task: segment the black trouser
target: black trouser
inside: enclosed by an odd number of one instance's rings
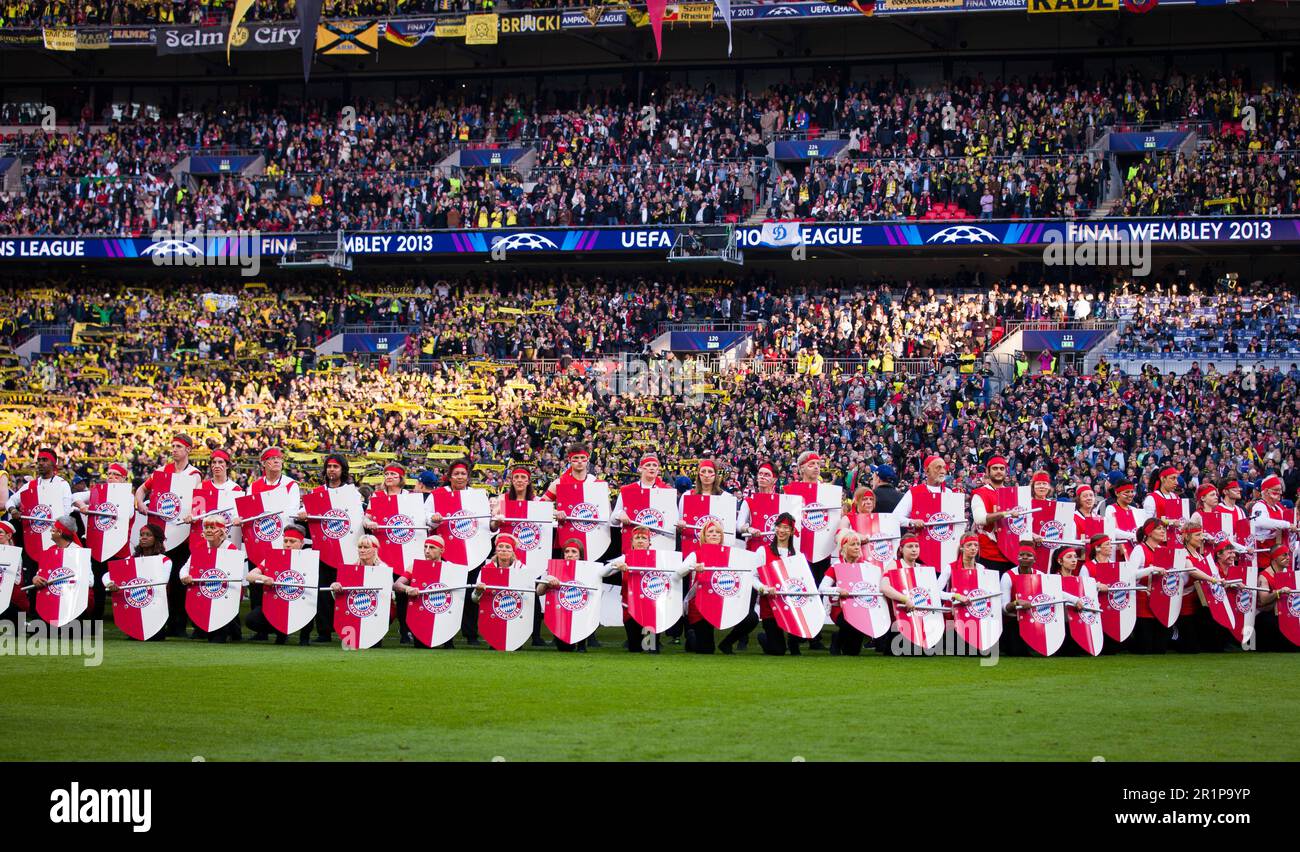
[[[171,559],[171,575],[167,587],[168,609],[168,621],[165,629],[172,635],[184,635],[187,622],[187,616],[185,608],[186,588],[180,581],[180,572],[186,565],[190,557],[190,548],[187,540],[165,554]]]
[[[1257,612],[1255,626],[1255,646],[1258,651],[1269,652],[1295,652],[1300,651],[1300,647],[1289,640],[1281,631],[1275,609]]]
[[[399,626],[399,640],[403,637],[409,636],[410,632],[407,626],[407,610],[410,599],[406,594],[400,593],[395,593],[395,603],[396,615]]]
[[[706,619],[688,622],[687,629],[686,651],[701,654],[711,654],[715,652],[714,633],[714,628]]]
[[[33,580],[39,568],[38,563],[29,556],[24,549],[22,560],[22,568],[21,587],[33,586]],[[30,624],[40,619],[36,606],[37,588],[30,588],[26,593],[28,597],[29,605],[27,612],[27,619]]]
[[[810,569],[813,575],[815,588],[820,586],[822,580],[830,566],[830,557],[810,563]],[[799,637],[791,635],[788,638],[792,652],[796,649],[801,642],[806,641]],[[808,640],[810,647],[821,645],[820,633]]]
[[[833,621],[839,628],[837,643],[839,652],[843,655],[852,656],[860,656],[866,636],[856,628],[849,624],[841,612]]]
[[[317,611],[315,619],[315,626],[317,637],[324,640],[330,640],[333,634],[333,615],[334,609],[333,596],[327,591],[317,592]],[[337,580],[337,569],[322,563],[319,567],[319,585],[327,588]]]
[[[729,649],[739,641],[749,636],[760,621],[754,609],[757,598],[757,592],[752,590],[749,606],[746,612],[746,616],[730,630],[725,638],[721,641],[720,648]]]
[[[924,656],[924,650],[905,638],[898,632],[891,627],[886,633],[873,641],[873,646],[877,652],[889,656],[897,657],[910,656]]]
[[[472,588],[466,592],[465,605],[462,620],[462,636],[469,642],[477,641],[478,637],[477,624],[479,609],[479,602],[472,600]],[[474,586],[478,581],[482,568],[475,568],[467,574],[467,585]]]
[[[103,620],[106,604],[109,594],[104,588],[102,581],[108,570],[107,562],[102,562],[91,559],[92,594],[86,618],[93,620]]]
[[[544,621],[544,603],[541,595],[532,595],[535,605],[535,609],[532,632],[532,640],[535,644],[541,640],[541,632]],[[582,644],[585,648],[585,640]]]
[[[1019,620],[1014,617],[1004,617],[1002,632],[998,644],[998,650],[999,656],[1027,656],[1029,651],[1028,647],[1021,636],[1019,630]]]
[[[761,623],[763,628],[763,652],[768,655],[780,656],[785,654],[788,648],[791,653],[798,653],[799,637],[788,635],[782,630],[775,618],[770,617],[762,619]]]
[[[631,617],[624,615],[624,627],[627,638],[627,651],[634,653],[639,653],[648,649],[643,648],[644,629]],[[659,639],[657,634],[651,634],[651,648],[657,651],[659,647]]]
[[[553,639],[555,647],[558,651],[565,652],[582,651],[586,649],[588,640],[584,639],[576,643],[566,643],[556,637]]]
[[[1131,651],[1136,654],[1165,654],[1170,641],[1171,629],[1165,626],[1157,619],[1153,617],[1149,618],[1139,617],[1133,632],[1128,641]]]
[[[249,585],[249,596],[250,612],[256,612],[261,613],[265,590],[263,585],[259,583],[254,583]],[[258,627],[254,627],[251,619],[248,623],[249,628],[253,630],[257,636],[265,637],[268,633],[274,630],[266,619],[262,618]]]

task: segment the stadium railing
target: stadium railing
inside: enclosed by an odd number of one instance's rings
[[[1087,320],[1031,320],[1011,321],[1007,323],[1006,337],[1018,331],[1088,330],[1103,330],[1110,331],[1116,329],[1119,324],[1119,320],[1114,319]]]

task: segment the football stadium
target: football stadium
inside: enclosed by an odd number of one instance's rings
[[[0,5],[0,662],[0,727],[45,733],[0,740],[0,759],[85,762],[492,761],[1274,762],[1300,760],[1296,739],[1270,727],[1300,701],[1300,290],[1293,281],[1300,239],[1300,10],[1266,0],[746,0],[670,3],[503,0],[16,0]]]

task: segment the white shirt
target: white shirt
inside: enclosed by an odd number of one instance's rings
[[[54,496],[51,511],[55,519],[71,513],[73,500],[71,489],[67,481],[55,473],[49,480],[42,480],[48,490],[52,486]],[[6,509],[20,509],[20,497],[26,490],[36,488],[37,478],[30,478],[19,488],[11,494],[6,504]]]

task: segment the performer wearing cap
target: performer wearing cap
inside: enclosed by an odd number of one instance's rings
[[[1122,561],[1128,559],[1130,547],[1136,546],[1138,528],[1144,519],[1140,510],[1133,509],[1133,502],[1136,492],[1134,484],[1127,480],[1121,480],[1112,487],[1115,501],[1106,506],[1104,517],[1104,531],[1116,544],[1118,560]]]
[[[993,456],[987,461],[984,482],[973,492],[970,503],[973,522],[977,531],[979,561],[988,568],[1004,573],[1012,569],[1013,565],[1001,551],[998,545],[998,533],[999,523],[1011,514],[1009,509],[999,509],[998,489],[1007,487],[1007,460],[1001,456]]]
[[[764,595],[759,598],[759,615],[763,630],[755,637],[765,654],[781,656],[788,650],[791,655],[800,655],[799,637],[786,635],[776,620],[772,608],[771,597]],[[795,533],[796,525],[794,517],[788,513],[781,513],[775,521],[773,537],[763,540],[763,560],[767,563],[798,555],[799,543]]]
[[[103,579],[107,573],[107,561],[95,560],[92,555],[91,564],[93,584],[97,589],[90,607],[90,616],[92,620],[102,620],[107,597],[97,590],[104,587]],[[110,484],[129,483],[129,472],[125,465],[118,462],[109,463],[105,473],[106,482]],[[72,506],[83,514],[90,510],[90,489],[72,493]],[[125,558],[130,549],[129,541],[124,544],[119,552],[111,555],[109,559]]]
[[[1187,567],[1191,569],[1183,594],[1183,604],[1176,627],[1177,636],[1173,640],[1176,649],[1184,653],[1195,653],[1202,651],[1222,652],[1230,634],[1215,622],[1210,612],[1200,599],[1201,589],[1194,580],[1232,587],[1237,584],[1222,579],[1217,570],[1200,518],[1193,515],[1182,527],[1181,534]]]
[[[285,494],[284,511],[281,515],[282,524],[285,528],[292,523],[294,518],[302,512],[301,495],[299,483],[284,473],[284,453],[279,447],[269,447],[262,452],[259,459],[262,470],[262,476],[250,483],[249,493],[254,495],[282,490]],[[249,591],[250,606],[254,609],[260,609],[264,591],[262,584],[254,584]],[[251,638],[255,640],[264,640],[270,637],[267,632],[259,630]]]
[[[440,563],[446,547],[445,539],[437,534],[430,534],[423,542],[423,558],[436,564]],[[410,584],[410,576],[403,572],[396,581],[393,587],[395,595],[403,597],[412,597],[418,595],[419,590]],[[437,647],[444,649],[454,649],[454,639],[449,639]],[[421,644],[418,639],[413,639],[416,643]]]
[[[51,448],[43,448],[38,451],[35,464],[36,476],[27,480],[23,485],[9,495],[5,505],[16,522],[14,526],[23,530],[23,535],[40,537],[41,533],[32,531],[32,521],[21,519],[22,512],[21,503],[23,494],[30,491],[36,494],[43,490],[48,495],[53,495],[49,506],[51,518],[69,516],[72,509],[72,493],[68,482],[56,473],[58,466],[57,457]],[[32,558],[25,546],[22,558],[23,572],[21,586],[31,585],[39,566],[36,560]],[[29,593],[31,612],[35,613],[35,589]]]
[[[203,519],[203,547],[206,552],[201,555],[210,557],[218,550],[239,550],[236,546],[228,540],[226,523],[219,516],[210,516]],[[209,634],[195,626],[191,638],[198,639],[206,637],[210,643],[225,643],[229,640],[240,641],[242,636],[237,615],[223,630],[217,633]],[[184,586],[192,585],[194,581],[190,575],[191,560],[196,554],[190,553],[179,574],[179,582]],[[182,604],[182,613],[186,612]]]
[[[1029,604],[1016,598],[1014,594],[1014,583],[1012,578],[1014,574],[1028,575],[1041,572],[1037,565],[1038,550],[1031,538],[1026,537],[1021,540],[1017,549],[1017,562],[1014,569],[1002,574],[1000,580],[1001,602],[1004,619],[1004,623],[998,645],[999,655],[1012,656],[1027,656],[1029,652],[1028,646],[1020,635],[1017,614],[1019,610],[1028,608]]]
[[[894,602],[895,618],[900,608],[908,613],[914,612],[915,604],[905,590],[895,589],[889,578],[889,573],[899,569],[913,569],[923,564],[920,560],[921,544],[919,537],[907,534],[900,542],[897,558],[884,566],[880,590],[884,597]],[[899,634],[891,626],[890,630],[875,641],[875,647],[878,652],[893,656],[899,656],[903,654],[901,643],[895,639]],[[965,596],[945,591],[950,575],[950,566],[946,566],[940,571],[936,571],[937,577],[936,588],[941,602],[966,603]]]
[[[166,555],[164,549],[164,532],[157,524],[144,524],[140,529],[138,543],[131,555],[135,558],[161,556],[163,568],[170,574],[172,568],[171,561]],[[117,587],[112,581],[110,574],[106,573],[101,578],[100,582],[106,594],[110,595],[117,591]],[[166,639],[168,630],[160,630],[146,641],[161,641]]]
[[[1104,532],[1104,517],[1098,513],[1098,502],[1096,494],[1090,485],[1082,484],[1075,489],[1075,498],[1076,510],[1074,514],[1074,519],[1077,537],[1085,542],[1093,536]]]
[[[688,606],[685,651],[711,655],[715,649],[713,626],[704,618],[695,599],[697,590],[694,585],[698,580],[697,574],[693,578],[691,591],[688,596]],[[748,635],[759,622],[753,611],[756,595],[765,594],[770,590],[755,578],[751,590],[751,598],[746,616],[730,630],[717,647],[725,655],[733,654],[733,646]],[[716,520],[708,520],[700,531],[700,540],[703,544],[722,545],[726,539],[723,525]],[[683,559],[681,568],[695,570],[699,564],[698,554],[693,552]]]
[[[273,631],[276,635],[275,644],[280,645],[286,644],[288,636],[275,629],[265,616],[261,606],[250,610],[246,620],[247,626],[258,633],[265,634]],[[296,524],[285,527],[283,533],[284,548],[293,551],[304,549],[306,542],[306,530]],[[271,584],[275,580],[258,566],[253,566],[246,576],[250,586]],[[300,630],[298,645],[303,646],[310,644],[311,624],[309,623]],[[324,598],[324,594],[318,594],[318,598]]]
[[[71,514],[60,516],[55,522],[50,532],[52,545],[46,552],[55,549],[63,550],[71,546],[84,547],[83,543],[77,532],[76,521]],[[34,587],[30,590],[30,613],[36,615],[36,596],[39,589],[48,585],[48,580],[38,574],[33,574],[30,584]],[[86,588],[87,604],[93,597],[93,588]],[[88,617],[83,614],[82,618]]]
[[[568,561],[582,561],[585,557],[583,543],[577,539],[567,539],[560,549],[561,559]],[[561,581],[547,573],[537,581],[535,597],[540,600],[549,590],[557,588],[561,585]],[[563,652],[577,652],[586,653],[588,646],[588,638],[572,644],[561,641],[558,637],[553,637],[554,644],[557,650]],[[615,569],[608,569],[607,574],[613,574]]]
[[[202,484],[202,475],[198,468],[190,463],[190,454],[194,445],[193,438],[181,432],[174,437],[171,446],[171,462],[155,470],[151,476],[146,478],[135,492],[137,510],[144,514],[148,512],[148,502],[152,489],[153,477],[169,477],[176,474],[188,475],[193,477],[195,488]],[[173,554],[183,548],[179,547],[173,550]],[[176,556],[172,555],[173,562],[177,561]],[[183,555],[188,559],[188,551]]]
[[[653,639],[650,643],[649,653],[659,654],[660,650],[659,634],[651,634],[648,628],[644,628],[633,619],[629,612],[628,606],[630,594],[629,587],[629,577],[624,553],[606,563],[609,569],[605,576],[610,576],[616,571],[621,573],[623,623],[627,639],[626,647],[629,652],[638,653],[643,651],[642,643],[645,638],[653,635]],[[630,551],[650,551],[650,538],[652,534],[643,527],[636,527],[631,531]],[[683,576],[689,572],[685,569],[679,569]]]
[[[1251,524],[1257,550],[1262,549],[1257,555],[1259,568],[1264,569],[1270,565],[1269,552],[1278,547],[1287,547],[1286,533],[1295,532],[1300,528],[1288,519],[1292,511],[1280,504],[1284,486],[1280,477],[1276,475],[1269,475],[1261,482],[1261,499],[1255,502],[1251,509]]]
[[[931,500],[936,500],[944,493],[953,491],[944,485],[947,474],[947,464],[940,456],[931,454],[925,458],[924,465],[925,481],[908,489],[893,511],[898,520],[901,528],[922,527],[925,518],[913,512],[914,506],[925,499],[928,494]]]
[[[1249,517],[1241,504],[1242,498],[1242,486],[1239,480],[1231,479],[1222,484],[1219,494],[1219,511],[1232,515],[1232,522],[1234,531],[1244,527],[1249,529]],[[1234,535],[1234,540],[1239,545],[1245,545],[1244,534]]]
[[[1205,482],[1196,491],[1196,503],[1190,519],[1197,521],[1212,539],[1215,545],[1232,536],[1225,536],[1221,533],[1223,518],[1229,515],[1225,512],[1221,512],[1218,505],[1219,501],[1219,490],[1211,483]]]

